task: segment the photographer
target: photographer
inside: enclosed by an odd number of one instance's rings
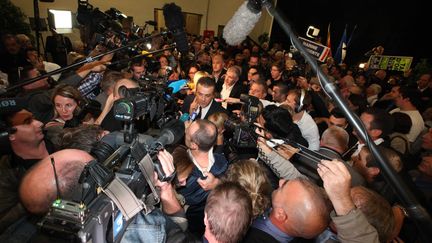
[[[34,118],[32,113],[23,109],[16,112],[2,113],[3,117],[5,118],[6,132],[2,132],[1,152],[2,154],[0,166],[0,235],[12,224],[28,214],[18,199],[18,188],[22,177],[27,169],[34,165],[39,160],[52,153],[54,149],[51,143],[45,139],[42,130],[43,124]],[[11,155],[2,155],[9,153]],[[9,147],[11,151],[7,151]]]

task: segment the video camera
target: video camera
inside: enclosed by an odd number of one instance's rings
[[[139,134],[131,143],[125,143],[123,139],[123,132],[114,132],[107,135],[94,147],[92,153],[97,160],[91,161],[84,169],[80,177],[81,191],[71,200],[58,199],[53,203],[49,212],[38,224],[42,232],[48,233],[49,235],[74,242],[119,242],[127,226],[138,213],[142,212],[146,214],[150,213],[160,201],[159,196],[154,184],[154,172],[156,172],[160,181],[171,182],[177,174],[166,175],[163,171],[161,164],[157,157],[158,152],[169,144],[177,143],[184,133],[184,123],[178,120],[170,120],[162,130],[159,137],[155,138],[151,136]]]
[[[168,121],[176,118],[176,114],[179,109],[172,95],[172,89],[167,86],[165,82],[160,82],[160,80],[149,80],[139,80],[140,86],[139,88],[128,89],[124,87],[119,87],[119,93],[123,98],[116,101],[113,106],[114,116],[117,120],[130,123],[139,118],[147,118],[159,128],[163,126]]]
[[[92,148],[92,154],[96,159],[86,166],[80,177],[81,191],[71,200],[57,200],[53,203],[49,212],[38,224],[41,231],[53,236],[75,242],[120,242],[127,226],[138,213],[142,212],[146,214],[150,213],[160,201],[154,182],[154,172],[156,172],[159,180],[170,182],[175,178],[176,174],[166,175],[156,155],[167,145],[177,143],[184,133],[184,123],[167,115],[169,106],[169,93],[164,86],[156,86],[151,88],[147,87],[132,89],[120,87],[119,92],[124,98],[114,102],[114,112],[115,118],[125,122],[125,130],[113,132],[105,136]],[[141,116],[147,116],[152,120],[158,120],[162,130],[157,138],[148,135],[138,134],[134,131],[133,124]]]
[[[231,137],[230,142],[234,147],[241,148],[256,148],[256,142],[255,127],[254,123],[258,117],[262,108],[258,98],[244,94],[240,95],[240,101],[243,103],[242,109],[240,117],[232,117],[225,121],[224,125],[227,130],[233,133],[232,139]]]
[[[77,22],[85,27],[85,38],[91,49],[92,48],[99,44],[103,45],[109,49],[113,49],[127,44],[129,41],[139,39],[134,33],[140,31],[133,28],[140,28],[134,24],[131,28],[132,34],[124,33],[122,25],[120,21],[128,17],[116,8],[111,8],[104,12],[100,11],[99,8],[95,8],[86,1],[79,1],[77,13]],[[133,55],[138,53],[131,47],[129,51],[134,51]]]

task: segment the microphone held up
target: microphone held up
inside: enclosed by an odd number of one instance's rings
[[[178,51],[182,53],[182,54],[186,54],[187,53],[189,48],[188,46],[188,42],[185,30],[184,29],[184,21],[182,12],[180,7],[173,3],[169,3],[171,4],[165,4],[163,7],[163,12],[166,25],[169,31],[170,30],[173,35]]]
[[[253,0],[249,0],[244,2],[236,12],[233,17],[229,20],[225,27],[223,31],[223,37],[229,45],[234,46],[239,44],[246,39],[253,29],[259,20],[261,16],[260,5],[260,1]]]

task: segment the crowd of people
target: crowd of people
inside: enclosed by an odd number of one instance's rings
[[[150,57],[140,56],[128,59],[127,66],[111,65],[126,57],[110,54],[65,72],[22,85],[21,82],[65,66],[67,61],[44,60],[29,41],[23,41],[22,35],[7,34],[2,37],[0,61],[0,88],[20,86],[7,94],[25,105],[18,110],[1,111],[2,121],[0,179],[0,239],[24,242],[35,240],[45,242],[54,236],[38,234],[37,222],[48,212],[53,201],[58,198],[72,200],[80,187],[79,178],[85,166],[95,160],[94,149],[108,133],[122,131],[125,123],[114,118],[114,102],[128,95],[128,89],[138,88],[153,81],[167,83],[186,78],[187,84],[172,96],[177,108],[177,118],[186,116],[184,139],[160,152],[158,157],[165,173],[177,177],[171,182],[155,180],[161,199],[159,207],[149,214],[140,213],[132,220],[123,236],[125,242],[391,242],[422,242],[422,233],[408,215],[392,184],[384,179],[382,167],[348,121],[346,115],[326,95],[316,75],[298,52],[290,53],[276,43],[271,47],[247,41],[235,47],[225,45],[223,39],[189,35],[189,53],[166,50]],[[349,105],[350,110],[360,118],[366,131],[392,169],[414,194],[428,213],[432,212],[432,72],[403,73],[380,70],[352,68],[335,63],[330,56],[320,67]],[[105,52],[108,47],[98,44],[83,43],[87,49],[74,50],[78,57],[75,62]],[[246,139],[254,146],[243,146],[234,140],[237,125],[249,122]],[[260,100],[255,119],[247,117],[244,96]],[[145,133],[156,124],[143,118],[135,121],[138,133]],[[153,49],[170,47],[172,40],[164,36],[152,42]],[[227,128],[227,122],[239,122]]]

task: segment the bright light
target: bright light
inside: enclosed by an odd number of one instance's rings
[[[48,10],[54,15],[54,19],[55,29],[72,29],[72,15],[71,11],[61,10]]]
[[[307,30],[306,35],[307,37],[315,39],[313,38],[315,38],[319,35],[320,29],[313,26],[309,26]]]
[[[147,43],[146,46],[149,51],[152,47],[151,43]]]
[[[360,69],[363,69],[365,67],[365,63],[360,63],[359,66]]]

